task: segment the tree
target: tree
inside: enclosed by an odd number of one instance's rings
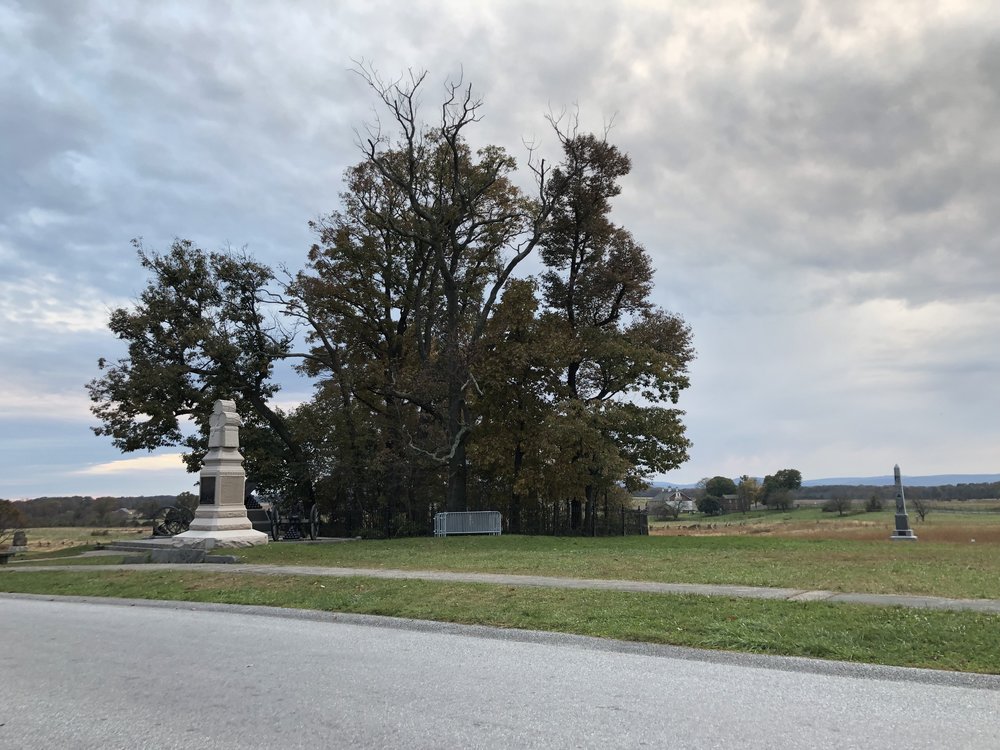
[[[845,494],[837,493],[823,504],[822,509],[825,512],[837,512],[839,516],[843,516],[851,510],[852,506],[852,502]]]
[[[789,491],[794,491],[801,488],[802,479],[800,471],[795,469],[783,469],[776,472],[772,480],[776,486]]]
[[[794,469],[784,469],[765,477],[761,489],[761,501],[771,509],[787,510],[793,502],[793,492],[801,488],[801,473]]]
[[[757,479],[746,475],[741,475],[737,489],[737,494],[740,510],[745,513],[754,505],[758,502],[760,494],[760,484]]]
[[[720,515],[724,514],[724,507],[720,498],[710,495],[706,495],[697,501],[696,506],[699,512],[709,516]]]
[[[127,355],[113,364],[101,358],[98,365],[104,374],[87,384],[94,415],[101,421],[94,434],[111,437],[114,445],[126,452],[178,445],[188,448],[184,458],[190,471],[197,471],[207,448],[208,421],[214,400],[235,397],[245,425],[241,432],[241,444],[249,473],[259,484],[297,487],[308,497],[312,490],[298,444],[282,413],[268,403],[279,388],[270,378],[274,362],[288,356],[291,339],[265,308],[273,275],[270,269],[239,253],[207,253],[186,240],[176,240],[167,254],[150,253],[135,239],[139,260],[151,277],[133,308],[115,308],[108,323],[112,332],[128,346]],[[191,420],[197,431],[186,434],[181,420]],[[280,456],[276,474],[274,458]]]
[[[911,504],[918,516],[921,522],[926,521],[926,516],[931,510],[929,501],[922,497],[915,497],[910,500]]]
[[[544,479],[547,466],[546,445],[551,446],[554,439],[542,430],[551,407],[548,395],[552,392],[552,341],[538,317],[538,301],[535,295],[536,285],[532,280],[511,280],[487,328],[483,341],[484,352],[479,379],[480,388],[475,401],[475,408],[482,420],[470,445],[470,453],[481,476],[500,490],[499,507],[506,505],[505,516],[510,533],[521,533],[524,509]],[[539,508],[535,508],[536,526]]]
[[[707,495],[712,497],[721,498],[727,495],[732,495],[737,494],[737,485],[732,479],[721,476],[715,476],[705,481],[705,490]]]
[[[7,500],[0,500],[0,544],[6,542],[13,534],[15,530],[23,528],[26,523],[24,516],[14,502]]]
[[[380,193],[397,199],[367,214],[387,240],[413,246],[425,255],[439,300],[433,304],[434,319],[425,321],[435,347],[424,350],[423,369],[442,385],[440,399],[409,392],[395,392],[397,398],[414,403],[441,426],[445,444],[432,454],[447,467],[446,508],[453,511],[466,509],[468,473],[467,447],[476,419],[468,401],[476,388],[479,345],[498,298],[516,268],[538,246],[560,186],[549,183],[546,164],[529,162],[538,193],[531,199],[514,185],[515,161],[500,147],[488,146],[473,152],[466,139],[466,130],[480,120],[481,100],[473,96],[471,85],[449,82],[439,121],[432,126],[420,122],[417,102],[426,73],[391,82],[383,81],[374,70],[362,67],[359,71],[399,129],[395,141],[377,125],[368,129],[362,147],[373,178],[381,184]]]
[[[883,502],[880,496],[876,493],[872,493],[865,503],[865,512],[878,512],[883,510]]]
[[[196,510],[199,503],[199,496],[189,491],[183,491],[177,495],[174,503],[176,507],[185,509],[186,510],[193,514]]]
[[[604,438],[599,452],[578,451],[570,460],[581,467],[587,478],[582,491],[587,503],[584,525],[593,528],[596,493],[619,480],[635,486],[651,472],[666,472],[686,461],[688,445],[678,410],[660,404],[676,404],[680,391],[688,386],[687,367],[693,356],[689,328],[679,316],[654,307],[649,300],[653,266],[646,251],[628,231],[610,221],[611,199],[620,193],[619,180],[632,169],[629,158],[604,138],[574,132],[562,137],[564,160],[552,174],[552,209],[547,231],[540,241],[540,255],[547,269],[542,276],[543,298],[553,333],[561,339],[560,347],[565,354],[560,385],[553,398],[577,424]],[[614,465],[623,462],[632,467],[618,477]],[[574,518],[579,517],[579,495],[571,500]],[[638,406],[629,396],[640,395],[650,406]]]

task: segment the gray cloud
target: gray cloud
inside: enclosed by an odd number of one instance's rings
[[[79,325],[135,294],[144,282],[128,240],[141,235],[152,248],[165,248],[175,236],[189,237],[209,249],[245,245],[267,263],[300,265],[310,242],[306,221],[336,207],[342,171],[359,158],[354,131],[373,118],[372,99],[351,61],[368,60],[390,78],[409,68],[429,70],[424,102],[430,118],[446,77],[463,74],[485,98],[484,118],[474,138],[503,145],[524,161],[526,139],[552,159],[558,146],[543,117],[578,105],[583,128],[599,130],[613,120],[610,136],[635,162],[615,212],[655,257],[658,301],[690,318],[700,353],[692,390],[683,397],[696,452],[679,479],[723,472],[756,474],[795,464],[808,474],[885,473],[879,462],[906,448],[932,471],[989,470],[979,445],[996,445],[999,427],[980,416],[997,412],[997,308],[1000,195],[1000,15],[985,3],[895,2],[668,4],[624,1],[583,9],[569,2],[256,3],[0,2],[0,317],[4,380],[19,394],[59,395],[92,377],[94,359],[120,351],[108,334]],[[956,448],[939,445],[929,425],[941,425]]]

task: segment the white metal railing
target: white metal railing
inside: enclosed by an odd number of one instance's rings
[[[471,512],[439,512],[434,517],[434,536],[446,536],[450,534],[481,534],[500,535],[502,519],[500,511],[475,511]]]

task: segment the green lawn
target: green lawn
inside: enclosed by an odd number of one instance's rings
[[[1000,629],[1000,615],[869,607],[856,605],[681,596],[387,580],[361,578],[327,579],[199,573],[196,565],[189,572],[153,571],[103,572],[75,568],[60,572],[0,574],[0,589],[5,591],[263,605],[370,614],[550,631],[713,649],[799,656],[996,674],[1000,673],[1000,651],[996,647],[996,634]]]
[[[764,586],[872,593],[908,593],[963,598],[1000,598],[1000,555],[995,544],[901,542],[786,538],[767,536],[696,536],[587,538],[502,536],[480,537],[422,538],[309,545],[274,543],[238,552],[245,562],[261,563],[526,574],[588,578]]]

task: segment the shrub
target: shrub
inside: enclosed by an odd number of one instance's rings
[[[837,512],[841,517],[852,509],[852,501],[845,497],[835,497],[828,500],[823,504],[822,509],[823,512]]]
[[[696,506],[699,512],[709,516],[722,515],[724,511],[723,504],[718,498],[707,496],[698,500]]]

